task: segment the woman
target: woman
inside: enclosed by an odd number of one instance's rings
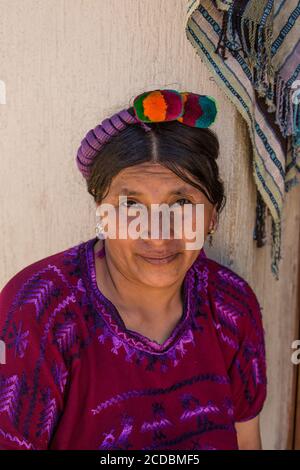
[[[245,280],[228,268],[207,257],[203,248],[187,249],[186,237],[175,238],[174,212],[170,238],[154,237],[146,227],[142,237],[108,237],[103,234],[103,217],[97,225],[97,236],[25,267],[6,284],[0,295],[0,338],[6,345],[6,363],[1,366],[0,397],[0,448],[5,449],[155,449],[261,449],[259,415],[266,397],[266,371],[264,333],[260,306],[253,290]],[[133,220],[128,207],[151,207],[163,203],[177,211],[184,206],[192,207],[191,224],[196,227],[195,206],[204,207],[204,222],[200,227],[205,239],[215,229],[225,200],[223,183],[220,178],[217,163],[219,144],[215,133],[208,128],[217,116],[215,102],[211,97],[172,90],[154,90],[135,97],[134,106],[104,121],[85,136],[77,155],[77,165],[86,179],[89,193],[93,195],[98,211],[105,203],[114,209],[117,216],[125,208],[128,226]],[[120,196],[126,197],[125,204],[120,204]]]

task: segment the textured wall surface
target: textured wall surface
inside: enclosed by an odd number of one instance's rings
[[[186,1],[179,0],[0,0],[0,78],[6,85],[6,105],[0,105],[0,154],[1,162],[0,185],[1,190],[0,207],[2,222],[0,241],[2,246],[0,288],[17,272],[29,264],[94,236],[94,204],[76,167],[74,158],[81,140],[89,129],[111,114],[128,105],[129,100],[146,89],[165,87],[210,94],[217,98],[221,112],[214,127],[221,142],[220,168],[226,187],[227,201],[212,248],[207,247],[207,254],[244,276],[256,293],[262,307],[267,343],[269,393],[261,418],[263,445],[269,449],[285,449],[291,439],[295,366],[290,361],[292,341],[297,338],[297,292],[300,208],[298,186],[286,198],[280,280],[275,282],[270,269],[270,241],[263,249],[257,249],[251,235],[255,218],[255,191],[251,167],[251,148],[245,125],[233,106],[221,92],[186,38],[184,28]]]

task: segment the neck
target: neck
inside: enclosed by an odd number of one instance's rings
[[[114,302],[117,308],[125,314],[128,318],[138,316],[146,321],[156,321],[163,318],[178,316],[182,316],[183,306],[183,279],[181,279],[175,284],[165,287],[154,287],[143,284],[135,280],[129,279],[121,272],[117,269],[110,257],[107,248],[105,255],[101,260],[96,255],[96,273],[99,280],[100,288],[104,295]],[[94,250],[96,254],[102,247],[102,241],[95,243]]]

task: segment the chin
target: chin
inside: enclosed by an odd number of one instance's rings
[[[181,277],[179,272],[171,271],[167,272],[167,270],[160,271],[158,270],[151,270],[151,268],[148,269],[150,270],[143,270],[142,279],[144,284],[150,285],[153,287],[166,287],[171,285],[175,283]]]

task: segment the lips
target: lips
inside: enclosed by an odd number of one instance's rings
[[[152,264],[165,264],[170,262],[177,258],[178,254],[179,253],[173,253],[173,254],[165,256],[158,257],[158,256],[153,257],[140,255],[142,258],[144,260]]]
[[[154,259],[164,259],[175,255],[179,253],[175,252],[171,252],[173,253],[167,252],[156,252],[154,253],[149,253],[142,255],[143,254],[139,255],[145,258]]]

